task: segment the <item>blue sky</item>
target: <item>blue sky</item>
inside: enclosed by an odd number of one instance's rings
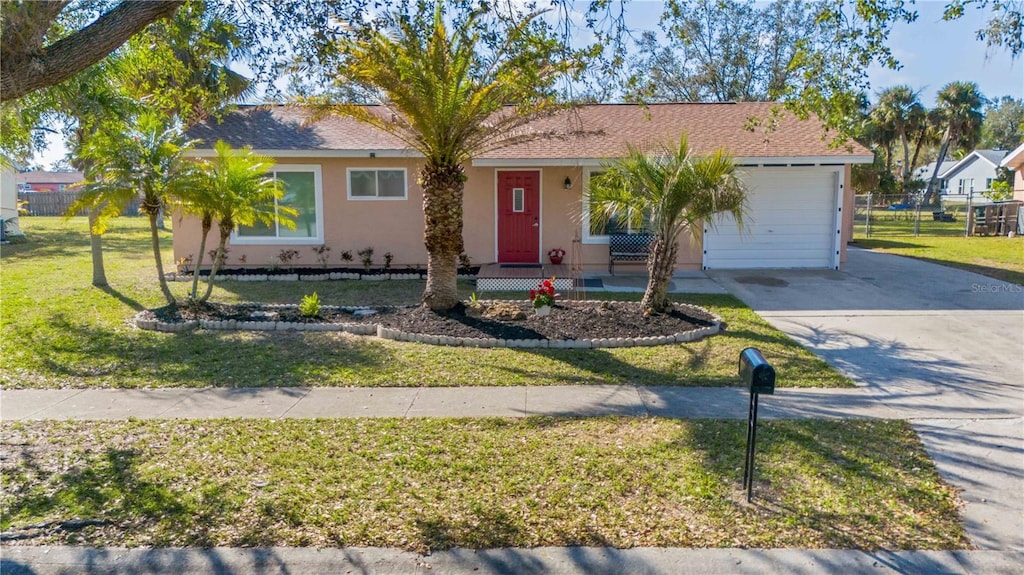
[[[993,99],[1006,95],[1024,99],[1024,58],[1013,61],[1007,52],[1000,50],[988,51],[984,43],[975,39],[975,31],[983,27],[988,17],[987,11],[969,8],[963,18],[952,22],[942,21],[942,12],[946,2],[942,0],[921,0],[915,5],[920,17],[915,23],[897,25],[890,35],[889,45],[904,67],[898,70],[890,70],[879,67],[871,68],[869,77],[873,90],[899,84],[906,84],[921,91],[921,100],[927,107],[934,105],[935,93],[950,81],[975,81],[985,96]],[[646,0],[634,0],[627,8],[629,25],[639,29],[657,29],[657,22],[661,12],[661,2]],[[67,153],[59,139],[50,139],[50,149],[36,156],[36,162],[48,167]]]

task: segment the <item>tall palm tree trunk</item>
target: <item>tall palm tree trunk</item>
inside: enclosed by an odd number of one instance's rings
[[[668,290],[677,257],[678,243],[675,238],[666,238],[660,233],[654,240],[648,262],[649,281],[640,305],[644,316],[669,311]]]
[[[459,164],[435,164],[430,162],[420,171],[424,193],[423,209],[425,222],[424,241],[428,256],[427,267],[427,280],[422,303],[433,310],[448,310],[458,304],[457,279],[457,260],[464,247],[462,234],[464,173]]]
[[[939,152],[933,172],[929,180],[925,195],[923,201],[924,205],[929,205],[933,195],[939,191],[935,189],[938,184],[938,175],[941,165],[945,160],[952,137],[951,129],[947,127],[942,140]]]
[[[174,305],[176,301],[168,286],[164,273],[160,244],[159,229],[157,223],[157,212],[151,210],[148,214],[151,232],[151,238],[152,246],[157,272],[160,289],[169,304]]]
[[[207,214],[203,214],[201,223],[202,227],[201,239],[198,253],[194,269],[193,276],[192,286],[190,294],[190,298],[195,302],[198,294],[198,284],[201,264],[202,266],[208,234],[212,227],[212,216]]]
[[[102,247],[102,235],[92,233],[98,216],[99,208],[95,207],[89,210],[88,215],[88,219],[92,265],[92,285],[99,287],[109,286],[105,274],[105,270]]]

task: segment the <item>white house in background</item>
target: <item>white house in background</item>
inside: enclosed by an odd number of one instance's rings
[[[931,177],[935,168],[936,162],[930,162],[912,172],[912,179],[921,181],[927,184]],[[942,193],[946,194],[947,183],[943,176],[950,169],[958,163],[951,160],[942,163],[938,172],[938,176]]]
[[[16,171],[15,167],[0,159],[0,217],[4,230],[4,237],[8,233],[16,235],[20,233],[17,223],[18,219],[17,198],[17,188]]]
[[[947,182],[942,199],[955,200],[965,200],[970,197],[977,201],[987,201],[982,193],[989,190],[992,183],[998,179],[998,170],[1000,163],[1010,152],[1003,150],[975,150],[940,175]]]

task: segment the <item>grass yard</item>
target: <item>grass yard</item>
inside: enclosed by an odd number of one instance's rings
[[[1016,284],[1024,284],[1024,238],[989,237],[935,236],[897,237],[857,239],[853,245],[878,251],[916,258],[933,263],[962,269]]]
[[[430,346],[330,333],[208,332],[169,334],[138,330],[126,322],[136,311],[162,305],[148,242],[148,228],[142,218],[120,218],[104,238],[109,289],[93,288],[85,219],[23,218],[21,224],[30,241],[3,247],[0,271],[0,383],[6,388],[107,387],[142,388],[154,387],[543,385],[628,383],[691,386],[735,386],[737,355],[743,347],[758,346],[779,370],[781,385],[797,387],[845,387],[853,384],[730,296],[685,296],[680,299],[706,307],[723,318],[730,327],[725,334],[690,344],[622,349],[580,350],[477,349]],[[223,302],[255,301],[297,304],[303,295],[316,290],[325,304],[341,305],[417,303],[423,289],[423,281],[337,282],[225,282],[217,286],[212,300]],[[171,269],[170,232],[163,236],[166,269]],[[613,299],[638,299],[640,294],[600,294]],[[174,282],[172,289],[182,298],[189,286]],[[472,286],[464,284],[464,294],[468,299]]]
[[[855,226],[854,245],[872,250],[911,257],[938,264],[962,269],[1009,282],[1024,284],[1024,238],[990,237],[980,236],[964,237],[966,215],[964,206],[957,206],[957,222],[935,222],[929,209],[923,212],[918,237],[913,235],[913,211],[892,212],[876,209],[871,212],[871,237],[865,237],[864,223],[860,219]]]
[[[420,551],[453,547],[632,546],[907,549],[961,549],[970,546],[956,513],[960,502],[954,489],[943,483],[908,423],[896,421],[766,421],[759,426],[755,502],[747,505],[740,483],[746,422],[641,418],[533,418],[521,419],[210,420],[206,421],[48,422],[3,424],[0,515],[9,544],[68,544],[143,546],[388,546]]]

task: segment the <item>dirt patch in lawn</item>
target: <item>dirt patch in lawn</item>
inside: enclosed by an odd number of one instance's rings
[[[154,318],[166,322],[190,320],[283,321],[302,323],[370,323],[418,334],[472,338],[521,339],[558,339],[562,340],[667,336],[712,325],[716,318],[709,312],[695,306],[676,303],[668,313],[643,316],[639,302],[591,301],[565,301],[557,303],[548,316],[537,316],[529,302],[502,301],[498,302],[480,302],[476,309],[461,304],[451,311],[440,312],[421,307],[378,307],[361,309],[324,307],[317,318],[303,317],[295,306],[282,306],[207,304],[196,308],[166,307],[147,312]]]

